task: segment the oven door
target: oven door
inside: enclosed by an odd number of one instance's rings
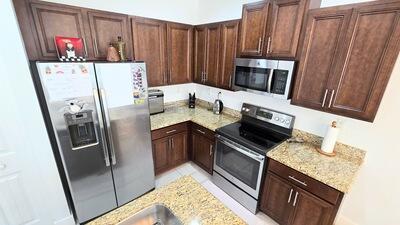
[[[225,178],[250,195],[256,199],[258,199],[261,180],[264,166],[265,156],[257,153],[218,134],[216,137],[216,150],[214,162],[214,170]]]

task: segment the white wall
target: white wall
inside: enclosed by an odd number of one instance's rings
[[[0,224],[10,224],[14,221],[2,222],[16,217],[20,220],[27,219],[36,219],[32,221],[21,221],[17,224],[46,224],[73,225],[74,221],[68,207],[45,126],[30,74],[26,55],[18,27],[11,0],[1,0],[0,15],[0,24],[1,30],[0,41],[1,45],[0,58],[0,96],[2,102],[0,108],[0,156],[1,161],[7,165],[9,176],[1,172],[0,189],[6,193],[0,193]],[[12,193],[19,197],[10,203],[4,200],[7,193],[8,180],[17,179],[18,183],[24,186],[19,189],[14,189]],[[14,155],[15,161],[7,160],[7,154]],[[24,205],[15,206],[23,198]]]

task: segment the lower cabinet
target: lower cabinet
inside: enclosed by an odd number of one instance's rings
[[[332,225],[343,195],[344,194],[304,175],[275,161],[270,160],[261,198],[260,209],[262,211],[272,218],[281,225]]]
[[[173,168],[187,161],[188,144],[188,134],[187,123],[184,123],[152,131],[152,145],[154,165],[156,175]]]
[[[192,157],[194,162],[209,173],[212,174],[213,169],[214,153],[215,140],[214,137],[214,132],[202,127],[197,125],[192,125],[192,135],[191,133],[192,140]]]

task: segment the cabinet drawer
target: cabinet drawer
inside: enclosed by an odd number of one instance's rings
[[[182,132],[188,130],[188,124],[189,123],[185,122],[183,123],[182,123],[170,126],[163,128],[158,129],[151,132],[152,140],[154,140],[168,136]]]
[[[341,192],[322,183],[310,177],[299,172],[280,163],[274,160],[270,159],[269,161],[268,172],[272,172],[285,179],[291,183],[303,189],[308,191],[317,196],[335,205],[340,200]]]
[[[204,127],[194,123],[192,123],[192,132],[195,132],[200,134],[204,136],[213,141],[214,139],[215,133],[212,131]]]

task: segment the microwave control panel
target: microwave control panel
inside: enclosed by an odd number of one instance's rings
[[[287,70],[274,69],[274,78],[271,92],[275,94],[281,94],[281,95],[285,94],[286,85],[288,81],[288,75],[289,71]]]

